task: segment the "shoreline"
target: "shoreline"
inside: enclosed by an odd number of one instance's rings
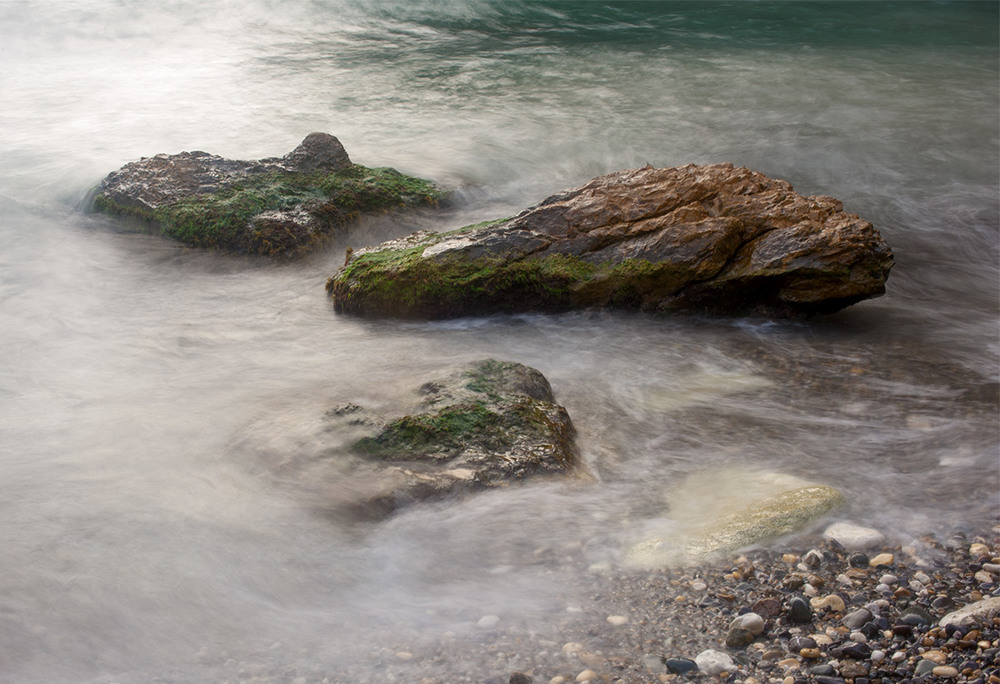
[[[941,618],[963,606],[990,599],[1000,602],[1000,520],[949,534],[944,540],[928,534],[905,546],[884,542],[863,551],[851,551],[816,534],[798,536],[696,566],[650,570],[618,570],[591,577],[587,584],[589,604],[569,611],[559,627],[533,631],[529,623],[517,629],[494,616],[483,616],[472,633],[430,643],[381,648],[366,671],[329,673],[317,680],[327,684],[375,682],[413,682],[417,684],[568,684],[572,682],[643,684],[690,681],[735,684],[851,684],[886,684],[890,682],[964,682],[1000,684],[1000,612],[977,627],[942,627]]]

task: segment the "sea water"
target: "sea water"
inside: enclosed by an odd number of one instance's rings
[[[996,3],[342,1],[6,0],[0,11],[0,682],[285,680],[299,673],[375,672],[382,648],[459,633],[489,614],[544,634],[560,613],[587,600],[572,588],[594,568],[613,568],[644,529],[670,527],[670,492],[716,468],[799,478],[839,488],[848,500],[839,517],[878,527],[899,544],[918,534],[993,523],[1000,508],[998,449],[998,11]],[[897,256],[885,295],[826,318],[791,323],[589,312],[426,322],[373,321],[335,315],[322,285],[342,262],[344,250],[422,229],[444,229],[509,215],[557,191],[621,168],[729,161],[790,181],[802,194],[828,194],[876,225]],[[338,403],[390,404],[453,363],[487,357],[518,361],[541,369],[575,422],[586,479],[519,487],[412,508],[381,524],[357,524],[330,516],[322,501],[350,481],[312,466],[326,454],[316,417]],[[369,219],[336,238],[328,250],[297,263],[279,264],[189,249],[157,237],[123,233],[114,220],[86,213],[88,192],[109,172],[141,156],[195,149],[243,159],[285,155],[311,130],[336,134],[358,164],[391,166],[456,187],[459,205],[445,211]],[[682,492],[706,517],[731,508],[738,486]]]

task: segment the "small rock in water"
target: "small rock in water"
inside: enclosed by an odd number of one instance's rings
[[[775,617],[781,613],[781,601],[775,598],[765,598],[757,601],[752,608],[753,612],[765,618],[771,617]]]
[[[841,621],[844,626],[851,630],[858,630],[873,619],[873,613],[865,608],[860,608],[844,616]]]
[[[497,626],[500,621],[500,617],[495,615],[484,615],[477,623],[477,627],[484,629],[491,629]]]
[[[698,665],[695,661],[685,658],[669,658],[665,660],[665,665],[668,672],[674,674],[681,674],[698,669]]]
[[[523,673],[519,672],[514,672],[510,676],[508,684],[532,684],[533,678]]]
[[[628,623],[628,617],[619,615],[613,615],[608,617],[607,617],[606,621],[610,624],[614,626],[622,626]]]
[[[807,602],[803,599],[799,597],[794,597],[789,601],[788,608],[788,616],[793,622],[800,623],[809,623],[812,619],[812,610]]]
[[[828,609],[835,612],[841,612],[845,610],[846,606],[844,600],[838,595],[832,594],[825,597],[811,599],[810,604],[814,610],[824,610]]]
[[[889,553],[883,553],[876,556],[869,561],[869,566],[875,568],[886,566],[891,566],[894,560],[893,554]]]
[[[734,619],[730,625],[730,629],[737,628],[745,629],[755,636],[762,634],[765,628],[765,622],[762,616],[752,612],[740,615]]]
[[[709,649],[697,655],[695,661],[699,670],[711,676],[718,675],[725,672],[733,672],[735,669],[735,663],[729,655],[715,650]]]
[[[975,602],[948,614],[941,619],[940,626],[945,627],[952,625],[959,627],[970,627],[986,623],[1000,615],[1000,597],[993,597]]]
[[[827,527],[823,534],[825,538],[833,540],[849,551],[860,550],[880,545],[886,540],[878,530],[857,525],[847,522],[838,522]]]

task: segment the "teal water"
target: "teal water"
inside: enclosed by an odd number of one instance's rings
[[[680,477],[714,467],[775,471],[836,486],[849,497],[842,517],[880,527],[895,540],[990,521],[1000,513],[997,398],[1000,304],[1000,12],[996,3],[713,2],[167,2],[12,0],[0,3],[0,542],[0,682],[285,681],[324,673],[334,681],[385,681],[379,649],[469,635],[482,615],[497,614],[504,628],[548,634],[582,595],[591,566],[615,565],[624,547],[652,523],[670,525],[667,491]],[[626,167],[731,161],[788,180],[803,194],[830,194],[878,227],[897,255],[886,296],[806,324],[593,314],[479,319],[422,324],[336,317],[322,291],[345,249],[423,228],[448,228],[509,214],[602,173]],[[412,511],[362,531],[322,514],[323,501],[348,483],[323,481],[309,466],[324,450],[315,417],[345,399],[380,404],[453,361],[487,356],[523,361],[543,371],[576,422],[592,483],[520,488]],[[87,193],[105,174],[142,155],[200,149],[236,158],[283,155],[313,129],[337,134],[354,160],[436,179],[458,187],[465,203],[446,213],[369,221],[306,262],[276,266],[116,231],[114,222],[82,212]],[[474,653],[457,648],[448,681],[485,679]]]

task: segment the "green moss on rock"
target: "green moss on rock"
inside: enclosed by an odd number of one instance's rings
[[[225,249],[272,256],[307,251],[323,241],[333,229],[357,218],[359,214],[381,212],[399,207],[416,206],[435,206],[446,198],[446,193],[430,181],[405,175],[392,168],[370,168],[355,164],[343,170],[329,173],[280,171],[246,175],[212,193],[191,195],[179,200],[159,205],[154,209],[139,204],[123,205],[102,192],[96,195],[94,202],[95,211],[137,219],[147,223],[149,229],[192,246]],[[292,212],[292,215],[266,218],[267,212]],[[255,224],[255,217],[266,217]]]

